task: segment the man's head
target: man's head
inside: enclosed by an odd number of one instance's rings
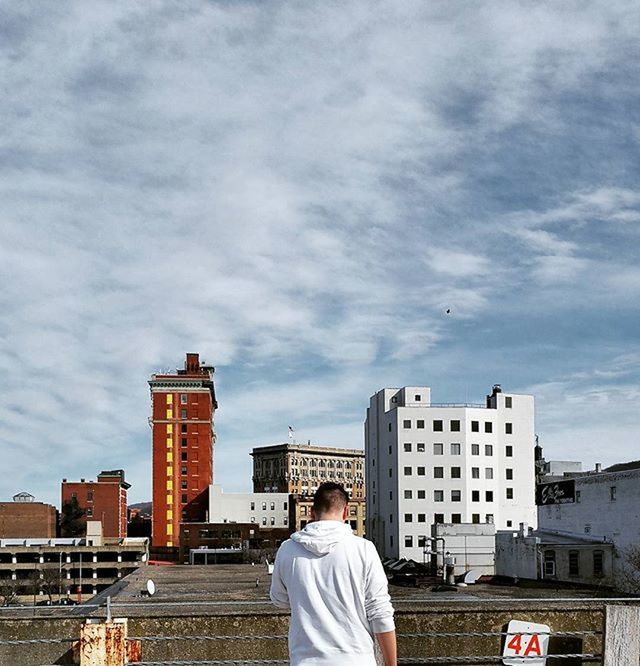
[[[337,520],[342,521],[347,520],[349,495],[344,489],[342,485],[331,482],[326,482],[319,486],[314,496],[312,511],[312,520]]]

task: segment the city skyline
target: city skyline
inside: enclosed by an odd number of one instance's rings
[[[151,499],[151,442],[148,376],[179,367],[187,351],[216,367],[216,478],[229,492],[251,490],[251,449],[286,440],[290,424],[298,441],[360,449],[369,396],[386,387],[430,385],[434,402],[483,402],[493,383],[536,398],[536,429],[547,458],[583,460],[586,468],[639,458],[637,405],[640,387],[638,242],[640,238],[640,91],[637,86],[640,9],[626,1],[533,7],[512,1],[470,5],[408,1],[309,5],[212,2],[186,10],[160,0],[139,7],[121,1],[91,10],[83,4],[13,6],[3,9],[3,120],[0,291],[0,452],[13,472],[0,478],[0,501],[24,490],[57,506],[61,478],[93,478],[102,469],[126,469],[130,503]]]

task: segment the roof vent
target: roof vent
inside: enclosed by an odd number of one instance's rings
[[[501,385],[499,384],[494,384],[493,387],[493,394],[501,393],[502,391]]]

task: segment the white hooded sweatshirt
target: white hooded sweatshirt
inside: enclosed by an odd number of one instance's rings
[[[270,596],[275,606],[292,610],[289,634],[290,666],[375,666],[373,634],[394,631],[393,610],[388,592],[388,583],[378,554],[373,544],[365,539],[354,536],[349,525],[338,521],[320,520],[309,524],[281,545],[277,554],[272,578]]]

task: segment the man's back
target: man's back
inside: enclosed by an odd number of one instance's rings
[[[386,577],[374,546],[369,542],[353,535],[349,526],[337,520],[321,520],[310,524],[281,546],[276,559],[271,588],[271,598],[275,605],[292,610],[289,638],[289,647],[292,666],[342,666],[375,664],[372,634],[394,631],[393,612],[388,593]]]

